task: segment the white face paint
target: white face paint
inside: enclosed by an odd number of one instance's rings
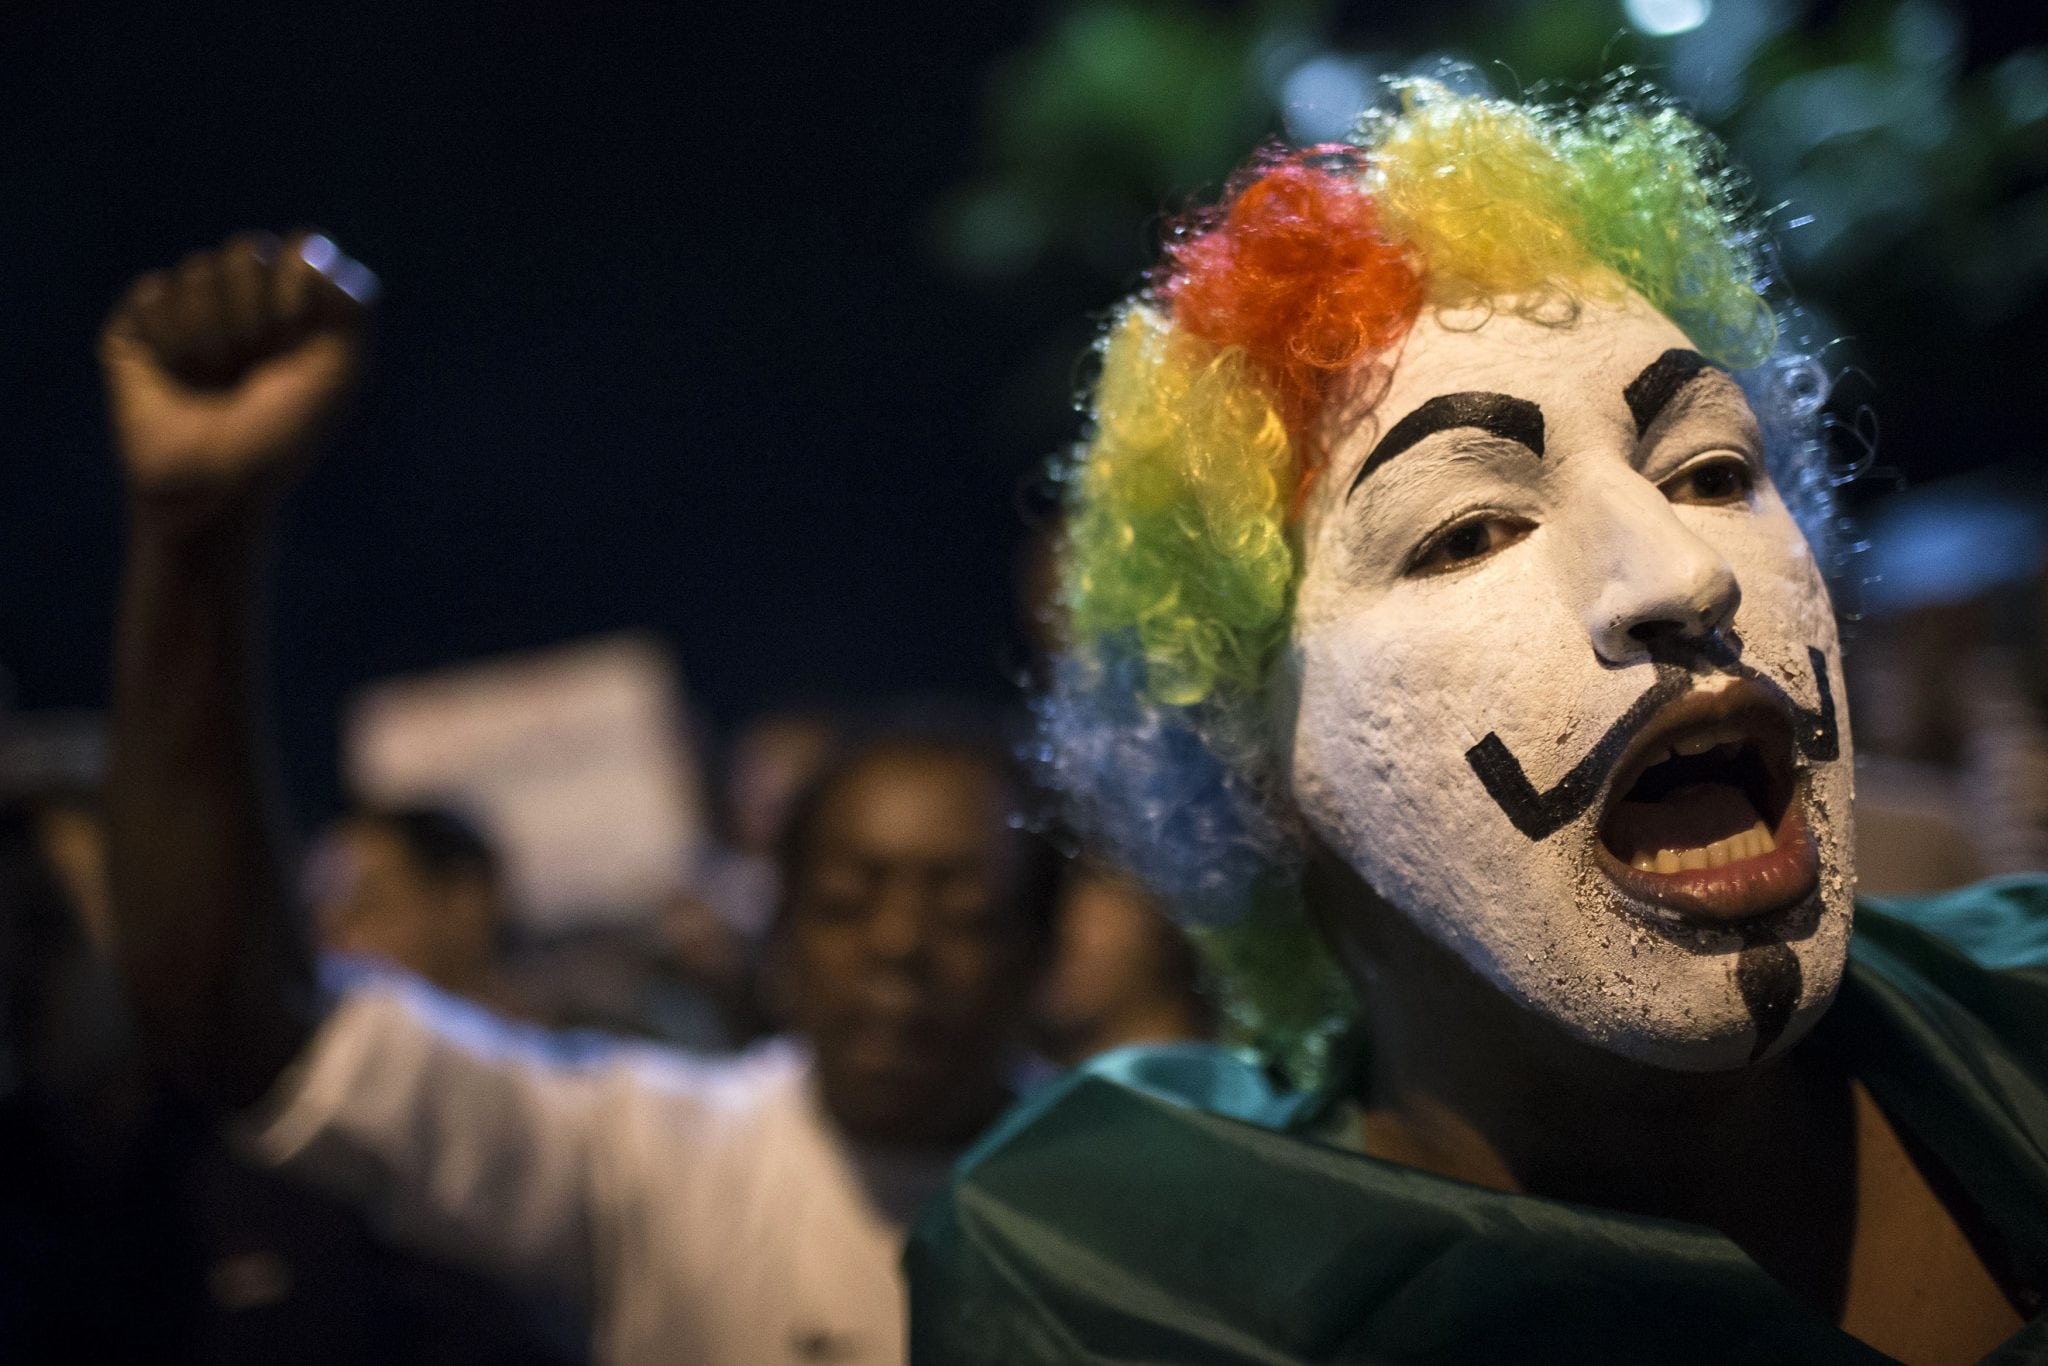
[[[1739,1065],[1796,1040],[1829,1003],[1842,972],[1851,921],[1850,753],[1832,608],[1809,546],[1765,475],[1756,420],[1732,379],[1659,357],[1691,345],[1670,321],[1633,296],[1620,306],[1587,305],[1569,327],[1508,316],[1419,319],[1372,414],[1340,442],[1304,525],[1304,560],[1290,660],[1298,702],[1290,754],[1292,791],[1307,825],[1374,889],[1515,999],[1585,1040],[1644,1062],[1693,1071]],[[1453,421],[1395,451],[1435,413]]]

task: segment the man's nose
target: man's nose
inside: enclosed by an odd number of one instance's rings
[[[1621,665],[1651,660],[1672,647],[1706,642],[1733,619],[1742,595],[1734,570],[1719,551],[1685,523],[1661,490],[1629,471],[1603,492],[1578,538],[1594,583],[1586,597],[1585,622],[1597,655],[1607,663]]]
[[[878,889],[867,924],[866,947],[874,958],[886,961],[903,961],[917,958],[924,948],[925,896],[917,878],[895,873],[884,879]]]

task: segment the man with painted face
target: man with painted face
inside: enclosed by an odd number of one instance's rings
[[[1226,990],[1225,1011],[1256,1057],[1188,1047],[1114,1056],[1024,1109],[979,1151],[912,1241],[914,1357],[932,1361],[1934,1361],[2047,1353],[2048,1216],[2048,892],[2022,881],[1919,904],[1853,906],[1850,739],[1827,572],[1839,559],[1819,430],[1823,377],[1769,297],[1763,249],[1708,136],[1648,96],[1539,109],[1413,84],[1350,145],[1267,156],[1233,182],[1222,206],[1176,225],[1151,288],[1118,314],[1103,341],[1090,436],[1067,470],[1063,656],[1043,705],[1045,752],[1086,827],[1178,904]]]
[[[256,679],[265,566],[284,494],[319,449],[355,377],[372,278],[325,239],[249,235],[137,281],[102,339],[116,439],[129,485],[129,548],[116,644],[108,844],[116,949],[139,1027],[162,1070],[193,1097],[240,1126],[257,1154],[333,1189],[407,1237],[469,1258],[507,1279],[555,1286],[592,1309],[598,1358],[617,1363],[901,1362],[906,1328],[900,1257],[907,1220],[961,1149],[1006,1107],[1050,930],[1057,859],[1022,823],[1023,786],[1004,749],[963,733],[899,732],[872,738],[826,769],[792,820],[779,939],[791,1034],[725,1059],[638,1048],[568,1048],[403,976],[322,984],[287,891]]]

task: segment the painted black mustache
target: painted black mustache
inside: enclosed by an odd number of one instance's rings
[[[1657,711],[1692,686],[1695,672],[1679,664],[1660,662],[1655,665],[1657,681],[1611,725],[1589,752],[1547,792],[1538,792],[1528,780],[1519,761],[1494,731],[1467,750],[1465,757],[1479,780],[1517,829],[1531,840],[1542,840],[1576,819],[1591,805],[1606,774]],[[1839,730],[1825,657],[1821,649],[1809,648],[1809,660],[1816,679],[1819,710],[1810,710],[1797,703],[1776,682],[1744,664],[1729,660],[1717,670],[1754,682],[1775,695],[1793,716],[1795,743],[1805,758],[1826,762],[1840,757]]]

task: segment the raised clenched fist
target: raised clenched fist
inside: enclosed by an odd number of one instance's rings
[[[116,442],[135,496],[179,495],[182,502],[222,505],[283,489],[312,456],[354,383],[360,364],[363,332],[376,278],[319,234],[282,240],[267,234],[244,234],[135,281],[104,327],[101,348]]]

